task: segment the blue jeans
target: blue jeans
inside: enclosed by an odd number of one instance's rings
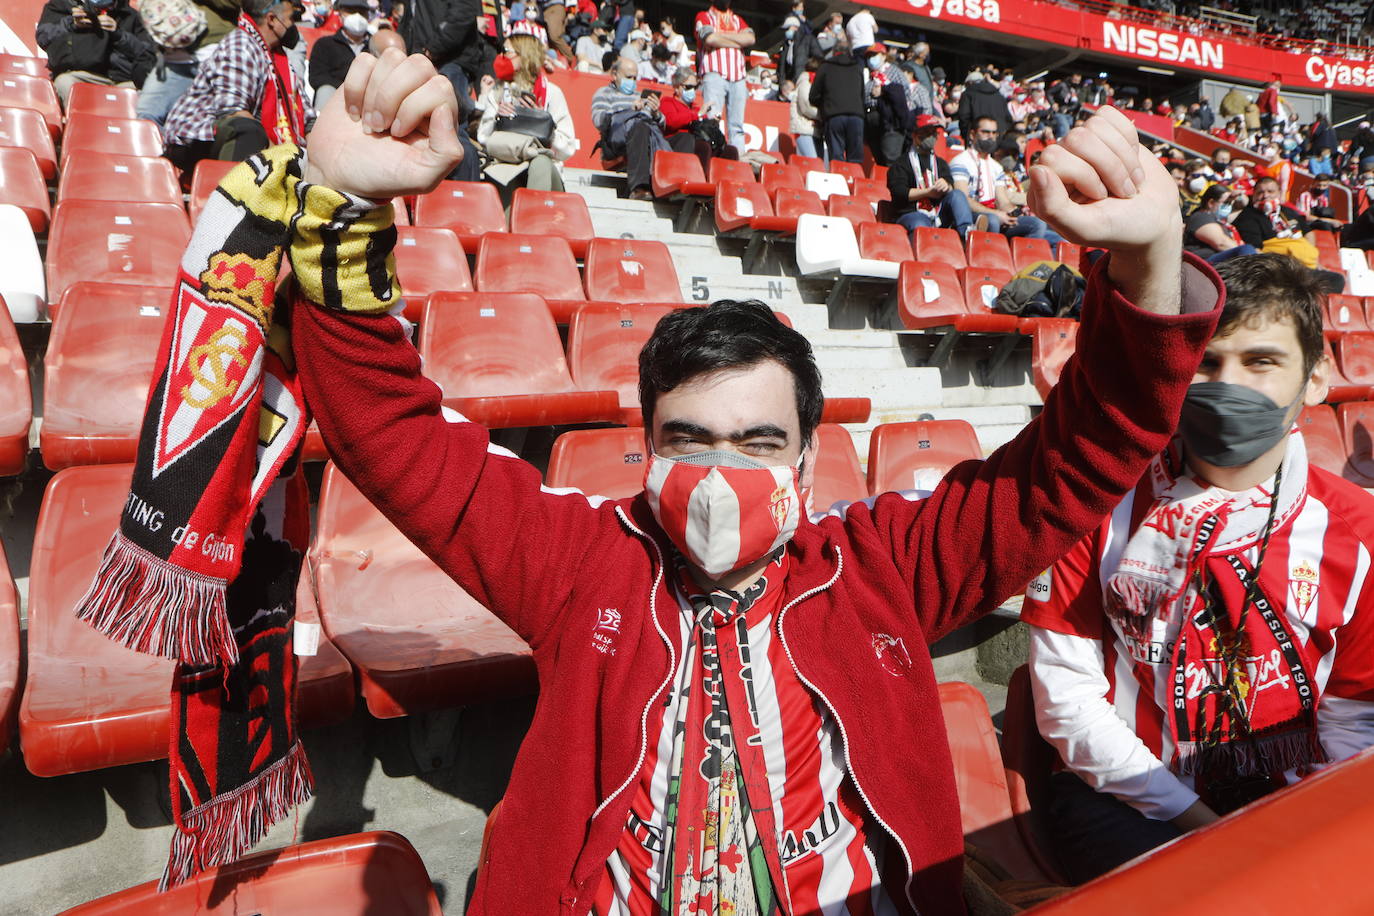
[[[726,138],[728,144],[735,146],[742,154],[746,148],[745,135],[743,127],[745,107],[749,96],[745,80],[728,81],[719,73],[706,73],[701,80],[701,94],[704,108],[715,108],[718,113],[723,103],[727,118]]]
[[[1047,819],[1057,857],[1072,882],[1081,883],[1092,879],[1131,859],[1180,836],[1182,831],[1170,822],[1153,820],[1109,794],[1096,792],[1075,775],[1065,772],[1052,775]]]
[[[1042,238],[1048,240],[1052,246],[1057,246],[1062,239],[1057,233],[1050,229],[1044,221],[1032,215],[1024,213],[1018,217],[1014,225],[1004,227],[1000,217],[994,214],[988,214],[988,231],[1000,232],[1009,238],[1023,237],[1032,238]]]
[[[615,35],[612,46],[613,50],[618,53],[628,40],[628,35],[633,29],[635,20],[633,13],[633,8],[628,15],[622,14],[616,22]]]
[[[796,150],[797,154],[813,158],[818,158],[814,136],[807,134],[799,134],[795,136]]]
[[[863,136],[864,120],[860,115],[832,115],[825,123],[827,153],[830,160],[835,160],[862,163],[864,158]]]
[[[1259,253],[1259,250],[1252,246],[1247,244],[1241,244],[1232,248],[1209,255],[1205,258],[1211,265],[1217,265],[1236,257]]]
[[[198,70],[198,61],[166,63],[164,76],[160,79],[156,70],[149,73],[142,88],[139,92],[136,108],[136,117],[152,121],[161,126],[174,104],[192,84]]]
[[[954,228],[962,239],[973,222],[973,216],[965,194],[957,189],[951,189],[943,197],[935,214],[920,210],[914,210],[901,215],[896,221],[910,233],[919,227],[933,227],[937,225],[946,228]]]

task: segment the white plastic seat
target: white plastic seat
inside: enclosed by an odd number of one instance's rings
[[[796,238],[796,258],[800,273],[805,276],[831,274],[842,276],[892,280],[897,280],[900,265],[894,262],[862,258],[852,222],[843,217],[832,217],[813,214],[803,214],[798,219]]]
[[[0,206],[0,251],[5,252],[4,260],[5,268],[0,274],[0,292],[15,323],[33,323],[41,321],[46,317],[46,287],[43,265],[29,217],[17,206],[5,204]]]
[[[1347,293],[1357,296],[1374,296],[1374,271],[1370,267],[1367,260],[1365,251],[1351,248],[1341,248],[1339,252],[1342,268],[1348,280]]]
[[[823,201],[834,195],[849,195],[850,191],[847,181],[843,175],[812,170],[806,173],[806,189],[816,193]]]

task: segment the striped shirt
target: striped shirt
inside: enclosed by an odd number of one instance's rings
[[[697,14],[695,21],[695,31],[698,43],[698,62],[700,74],[717,73],[730,82],[744,80],[746,76],[747,64],[744,52],[735,47],[707,48],[706,39],[714,31],[739,32],[749,28],[741,17],[730,11],[721,11],[712,7]]]
[[[1031,667],[1041,732],[1058,750],[1066,765],[1094,788],[1115,795],[1153,819],[1170,820],[1198,800],[1193,779],[1168,768],[1175,755],[1167,714],[1173,707],[1171,692],[1172,645],[1182,624],[1178,614],[1155,622],[1149,643],[1127,639],[1103,611],[1102,595],[1108,578],[1117,569],[1127,540],[1151,507],[1149,480],[1123,501],[1101,527],[1030,585],[1020,618],[1032,625]],[[1258,584],[1298,643],[1305,669],[1311,673],[1320,698],[1317,713],[1318,736],[1329,759],[1338,761],[1374,743],[1374,576],[1369,575],[1374,538],[1374,498],[1323,470],[1312,468],[1302,509],[1272,535]],[[1256,690],[1289,689],[1284,677],[1269,677],[1262,662],[1254,672]],[[1258,546],[1239,554],[1252,569],[1257,559]],[[1292,783],[1299,775],[1291,770],[1285,776]]]
[[[952,181],[967,181],[967,194],[970,199],[991,208],[997,208],[997,187],[1008,183],[1002,165],[990,156],[981,156],[973,149],[966,149],[951,160],[950,165]]]

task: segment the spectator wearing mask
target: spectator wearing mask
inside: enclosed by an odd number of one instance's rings
[[[1065,769],[1051,777],[1047,822],[1059,860],[1073,883],[1083,882],[1374,744],[1374,614],[1374,582],[1365,559],[1374,548],[1374,497],[1319,466],[1295,423],[1303,407],[1322,403],[1328,389],[1330,362],[1323,354],[1322,307],[1327,295],[1319,278],[1289,256],[1258,254],[1230,260],[1218,269],[1227,291],[1223,313],[1184,402],[1175,438],[1108,519],[1031,585],[1020,618],[1030,625],[1030,667],[1038,730],[1059,753]]]
[[[638,63],[622,56],[617,62],[611,82],[597,90],[592,99],[591,108],[592,121],[600,133],[605,158],[614,161],[622,159],[630,200],[652,200],[651,179],[652,158],[655,151],[672,148],[664,135],[664,121],[658,96],[653,94],[642,96],[637,91]],[[684,144],[683,152],[694,152],[694,144]]]
[[[819,112],[811,100],[811,88],[821,61],[818,56],[810,59],[795,87],[789,106],[789,130],[795,140],[797,153],[801,155],[820,159],[824,151],[824,142],[819,130],[818,120]]]
[[[692,152],[701,160],[704,173],[709,172],[710,160],[715,153],[711,143],[695,132],[694,128],[703,120],[712,121],[719,132],[719,120],[700,118],[699,79],[692,67],[678,69],[673,78],[673,93],[659,99],[659,109],[663,119],[663,131],[669,147],[678,152]],[[727,145],[720,153],[721,158],[738,159],[738,151]]]
[[[1306,162],[1306,168],[1314,176],[1334,177],[1335,171],[1335,164],[1332,157],[1331,148],[1323,147],[1318,149],[1313,155],[1309,156]]]
[[[832,13],[825,27],[817,36],[817,42],[824,56],[832,54],[837,45],[846,37],[842,13],[837,11]]]
[[[907,102],[905,89],[906,83],[905,75],[896,67],[888,63],[885,48],[881,43],[870,46],[867,61],[870,74],[866,89],[867,95],[866,130],[869,146],[878,164],[888,166],[903,153],[910,135],[914,116]]]
[[[639,78],[667,85],[671,84],[674,76],[678,68],[674,60],[671,50],[664,44],[653,44],[647,57],[639,62]]]
[[[755,44],[755,34],[745,21],[731,10],[733,0],[711,0],[711,7],[697,15],[694,29],[698,44],[697,65],[701,80],[701,92],[705,106],[718,116],[724,110],[728,127],[726,134],[727,143],[742,151],[746,149],[746,138],[744,132],[744,114],[748,96],[748,90],[745,77],[747,68],[746,53]]]
[[[1300,213],[1282,203],[1278,183],[1273,177],[1265,176],[1256,179],[1249,204],[1236,213],[1233,222],[1243,241],[1257,249],[1262,249],[1265,241],[1280,237],[1286,238],[1301,233],[1302,218]]]
[[[547,48],[532,35],[512,33],[506,40],[502,54],[494,62],[495,81],[479,102],[482,113],[476,138],[497,161],[487,167],[487,175],[506,187],[524,186],[535,190],[562,191],[564,187],[560,165],[576,152],[578,145],[574,124],[563,91],[544,76]],[[551,140],[532,156],[520,136],[501,124],[501,119],[512,117],[521,112],[546,112],[553,128]]]
[[[1345,159],[1347,165],[1361,163],[1366,157],[1374,156],[1374,129],[1369,121],[1361,121],[1357,126],[1357,130],[1350,142]],[[1332,146],[1333,150],[1339,146]]]
[[[1318,230],[1339,231],[1343,223],[1336,218],[1332,196],[1332,186],[1333,178],[1328,174],[1314,175],[1313,183],[1299,195],[1295,208],[1305,220],[1306,231]]]
[[[864,91],[865,81],[865,65],[848,51],[847,38],[836,46],[836,52],[820,65],[808,95],[810,103],[817,111],[824,131],[826,151],[829,159],[862,163],[864,158],[863,140],[866,108]]]
[[[862,7],[851,16],[845,27],[845,33],[852,51],[856,57],[862,59],[867,56],[868,48],[875,43],[877,26],[876,20],[871,10],[866,7]]]
[[[599,73],[604,72],[605,57],[613,51],[607,39],[608,34],[606,26],[601,21],[593,21],[590,33],[579,38],[576,45],[577,69],[581,72]]]
[[[135,116],[161,125],[175,102],[191,86],[202,59],[207,59],[226,30],[220,32],[211,40],[210,23],[220,19],[209,8],[195,4],[183,5],[177,0],[143,0],[138,9],[149,39],[155,46],[156,62],[139,90]]]
[[[632,60],[638,64],[649,60],[649,46],[651,38],[647,31],[639,29],[634,29],[629,32],[626,42],[619,50],[620,56]]]
[[[1270,132],[1275,126],[1282,114],[1282,109],[1279,88],[1280,84],[1278,80],[1274,80],[1268,83],[1257,99],[1257,105],[1259,117],[1259,128],[1266,133]]]
[[[54,88],[64,107],[73,85],[79,82],[135,88],[143,83],[156,62],[156,51],[140,17],[125,0],[98,0],[89,6],[79,0],[48,0],[42,11],[35,29],[36,42],[46,54]]]
[[[995,124],[999,135],[1010,127],[1012,121],[1005,98],[998,91],[997,85],[986,79],[981,71],[976,69],[969,72],[966,78],[956,113],[956,117],[962,128],[963,136],[967,137],[976,121],[983,118],[990,118]]]
[[[799,81],[811,57],[820,55],[820,49],[816,39],[809,29],[803,30],[803,21],[794,15],[790,15],[783,21],[784,40],[775,56],[776,68],[780,78],[790,80],[795,84]]]
[[[522,15],[513,17],[506,35],[521,34],[529,35],[547,48],[550,44],[547,30],[541,21],[541,11],[535,0],[531,0],[523,6]]]
[[[1196,129],[1205,132],[1210,132],[1216,122],[1216,113],[1211,106],[1210,100],[1207,96],[1202,96],[1197,103],[1196,120],[1197,125]]]
[[[1278,183],[1280,195],[1279,200],[1286,204],[1290,199],[1294,170],[1292,163],[1284,157],[1279,146],[1271,142],[1263,148],[1261,154],[1269,161],[1260,163],[1256,170],[1257,175],[1271,177]]]
[[[199,160],[206,158],[241,161],[267,147],[286,142],[303,143],[313,113],[305,103],[301,77],[293,70],[284,49],[298,43],[297,8],[285,0],[247,0],[235,30],[220,42],[213,56],[201,67],[190,89],[174,104],[164,124],[165,157],[184,172],[190,172]]]
[[[925,99],[929,100],[925,107],[916,107],[917,113],[936,114],[936,83],[929,65],[930,46],[926,41],[920,41],[911,46],[911,60],[906,66],[925,93]]]
[[[892,163],[887,174],[887,182],[896,222],[913,234],[917,227],[954,228],[963,239],[974,220],[966,195],[954,186],[949,164],[936,154],[939,126],[939,120],[927,113],[915,116],[912,145]]]
[[[1044,222],[1011,201],[1011,189],[1003,167],[994,156],[998,146],[999,132],[996,121],[990,117],[981,117],[974,122],[971,146],[955,156],[950,165],[954,187],[965,194],[976,220],[980,217],[985,218],[988,231],[999,232],[1008,237],[1045,238],[1055,245],[1061,240]]]
[[[1231,151],[1224,147],[1218,147],[1212,151],[1211,167],[1217,181],[1228,182],[1232,177],[1231,167],[1232,155]]]
[[[334,7],[341,15],[339,30],[318,39],[311,49],[309,61],[309,80],[314,92],[314,106],[318,109],[323,108],[332,94],[343,82],[357,54],[366,48],[369,38],[368,0],[336,0]]]
[[[660,34],[662,38],[662,42],[672,54],[675,64],[680,68],[690,66],[691,61],[686,38],[675,29],[675,20],[671,17],[664,16],[660,24]]]
[[[1230,222],[1233,212],[1234,193],[1224,185],[1215,184],[1203,190],[1197,206],[1184,222],[1184,250],[1213,263],[1219,263],[1233,256],[1256,253],[1258,249],[1243,242],[1239,234]]]

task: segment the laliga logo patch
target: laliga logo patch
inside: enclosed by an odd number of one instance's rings
[[[1290,571],[1290,593],[1301,617],[1305,618],[1317,598],[1319,591],[1319,579],[1317,571],[1310,562],[1304,561]]]
[[[778,530],[782,530],[786,523],[791,509],[792,501],[789,488],[784,485],[776,488],[770,498],[770,505],[772,517]]]

